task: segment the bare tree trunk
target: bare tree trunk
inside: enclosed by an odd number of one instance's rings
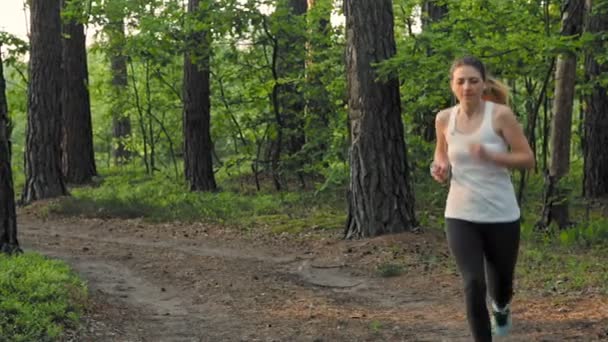
[[[559,56],[556,63],[555,94],[553,107],[554,115],[551,130],[551,162],[545,185],[544,206],[541,221],[538,222],[537,227],[542,228],[547,228],[553,219],[560,228],[566,228],[571,224],[568,211],[568,192],[558,183],[569,171],[570,158],[572,115],[576,74],[576,56],[572,51]],[[580,35],[582,31],[584,0],[570,0],[565,3],[566,7],[563,14],[561,34],[567,36]]]
[[[60,0],[31,0],[31,21],[30,54],[28,104],[28,117],[25,160],[26,168],[26,180],[23,195],[23,202],[28,203],[36,200],[55,197],[68,194],[61,173],[61,108],[60,104],[61,74],[61,39]]]
[[[62,148],[62,172],[67,183],[82,184],[90,181],[97,174],[94,155],[89,93],[88,88],[88,74],[86,50],[86,38],[84,32],[84,25],[75,19],[68,19],[63,26],[64,31],[63,40],[63,85],[61,93],[61,103],[63,123]]]
[[[210,36],[208,32],[191,28],[187,41],[187,46],[184,61],[184,86],[183,90],[184,108],[183,124],[184,134],[184,159],[186,180],[189,184],[191,191],[215,191],[217,187],[213,173],[212,152],[213,148],[210,133],[210,72],[209,65],[210,43]],[[201,0],[188,0],[188,11],[193,17],[193,26],[203,21],[205,15],[199,5]]]
[[[3,72],[3,66],[2,57],[0,53],[0,221],[1,225],[0,230],[0,252],[8,254],[21,252],[17,237],[17,225],[11,162],[11,154],[8,109],[6,97],[6,85]],[[2,46],[0,42],[0,51]]]
[[[401,111],[398,79],[394,77],[384,81],[378,80],[372,65],[392,57],[396,51],[393,28],[392,0],[345,0],[344,4],[346,19],[346,59],[349,99],[349,113],[351,132],[350,162],[351,176],[348,199],[349,211],[345,234],[345,238],[355,238],[407,231],[417,226],[414,211],[414,194],[411,187]]]
[[[584,153],[585,159],[583,188],[585,196],[592,198],[608,196],[608,156],[605,149],[608,145],[608,89],[600,83],[599,78],[608,73],[608,65],[605,61],[606,47],[598,37],[598,42],[594,45],[597,50],[586,55],[585,68],[586,77],[594,84],[590,92],[585,98],[586,110],[584,121]],[[590,15],[587,24],[587,29],[591,34],[601,35],[608,30],[608,13],[604,12]],[[593,5],[596,1],[587,0],[588,11],[590,14]],[[608,4],[605,0],[603,4]]]

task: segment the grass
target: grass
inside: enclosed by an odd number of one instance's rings
[[[0,320],[0,340],[15,342],[46,341],[55,341],[61,336],[66,328],[76,328],[86,302],[87,294],[85,286],[79,278],[71,272],[67,265],[62,262],[48,259],[34,253],[27,253],[16,256],[7,256],[0,254]]]
[[[404,273],[405,271],[405,267],[399,264],[393,263],[382,263],[384,264],[380,264],[377,268],[377,272],[379,276],[384,277],[393,277],[398,276]]]
[[[608,256],[608,249],[604,247],[596,247],[589,249],[582,249],[578,247],[566,247],[553,244],[542,247],[532,245],[522,250],[518,269],[518,279],[523,290],[539,292],[547,295],[568,293],[593,292],[608,294],[608,265],[604,262]]]
[[[249,189],[236,191],[238,179],[221,185],[228,190],[212,193],[187,191],[185,184],[159,173],[153,176],[144,175],[141,171],[128,170],[124,172],[111,171],[103,175],[101,182],[97,185],[71,189],[71,196],[58,199],[50,203],[47,210],[48,214],[105,218],[142,218],[154,222],[168,222],[175,221],[190,222],[199,221],[230,224],[247,229],[264,226],[276,233],[298,233],[309,229],[314,230],[341,229],[347,214],[340,206],[338,196],[334,192],[269,191],[256,192]]]
[[[521,281],[522,288],[532,291],[539,291],[545,294],[560,294],[570,292],[590,291],[608,294],[608,264],[604,263],[608,256],[608,247],[606,243],[608,236],[608,220],[600,218],[587,222],[583,221],[566,230],[558,230],[553,226],[549,232],[535,232],[531,224],[524,224],[523,231],[524,240],[518,265],[518,276]]]

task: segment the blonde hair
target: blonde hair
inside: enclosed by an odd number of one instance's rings
[[[509,105],[509,88],[504,84],[496,79],[492,77],[488,77],[485,83],[486,83],[482,96],[484,100],[490,101],[501,104]]]

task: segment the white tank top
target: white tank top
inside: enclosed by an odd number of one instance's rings
[[[473,143],[479,143],[489,152],[507,152],[508,147],[504,140],[493,129],[492,121],[494,107],[492,102],[485,102],[485,109],[480,127],[474,132],[470,134],[459,132],[456,126],[456,118],[459,106],[455,106],[451,111],[446,136],[448,147],[448,156],[451,166],[452,173],[445,211],[445,217],[465,220],[473,222],[511,222],[519,219],[520,213],[509,171],[507,168],[499,166],[493,163],[479,160],[473,157],[469,151],[469,145]]]

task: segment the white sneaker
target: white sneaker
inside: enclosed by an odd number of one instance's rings
[[[504,308],[500,308],[492,301],[492,313],[491,317],[492,329],[494,336],[507,336],[512,326],[512,323],[510,306],[508,303]]]

